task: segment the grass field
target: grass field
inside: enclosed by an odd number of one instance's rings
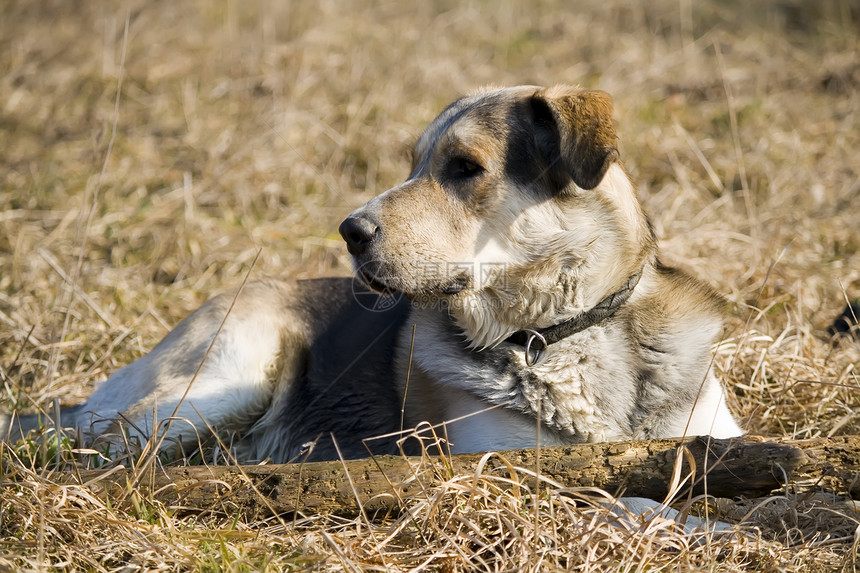
[[[831,340],[826,328],[860,289],[860,7],[856,0],[763,2],[563,0],[395,3],[365,1],[280,2],[272,0],[81,2],[11,0],[3,4],[0,34],[0,406],[31,411],[58,398],[64,404],[80,403],[109,373],[148,351],[174,324],[214,292],[239,285],[245,277],[347,275],[351,270],[336,226],[353,208],[406,177],[410,146],[424,125],[455,97],[480,85],[573,83],[613,93],[622,156],[660,237],[666,261],[689,270],[724,294],[729,303],[724,340],[716,350],[715,366],[727,383],[731,407],[752,433],[800,438],[860,433],[860,343]],[[840,500],[783,493],[752,512],[747,533],[696,544],[671,526],[612,526],[607,511],[579,506],[549,490],[537,495],[502,493],[494,482],[460,476],[412,503],[422,511],[413,520],[351,521],[317,515],[300,521],[245,522],[230,516],[188,516],[131,492],[132,505],[115,508],[83,486],[62,486],[38,458],[0,448],[0,570],[168,571],[323,570],[522,570],[639,571],[648,570],[857,571],[860,514]],[[726,503],[739,516],[756,501]]]

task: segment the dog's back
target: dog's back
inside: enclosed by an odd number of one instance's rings
[[[303,449],[310,452],[301,459],[336,459],[339,455],[348,458],[364,457],[370,454],[397,454],[397,432],[402,429],[401,418],[402,402],[392,381],[395,375],[396,344],[409,313],[410,302],[401,296],[382,296],[369,290],[353,279],[332,278],[300,281],[292,304],[301,308],[307,325],[300,343],[295,339],[282,341],[292,353],[297,343],[301,345],[300,357],[290,369],[279,368],[280,379],[264,415],[242,437],[238,446],[239,458],[255,460],[270,459],[284,461],[296,458]],[[365,446],[364,440],[381,436],[386,437],[368,441]]]
[[[236,456],[243,461],[289,461],[305,451],[302,459],[335,459],[339,455],[330,436],[337,436],[340,454],[350,459],[369,455],[363,440],[401,430],[401,403],[393,384],[396,341],[410,306],[403,297],[382,297],[348,277],[293,282],[269,281],[250,283],[243,290],[219,294],[186,318],[148,354],[113,374],[84,404],[62,409],[61,426],[81,429],[89,439],[107,441],[120,448],[129,441],[141,444],[153,435],[164,438],[164,448],[180,442],[192,447],[208,438],[210,427],[235,449]],[[2,436],[17,440],[50,421],[49,416],[33,414],[18,416],[0,415]],[[396,436],[369,442],[372,453],[397,453]]]

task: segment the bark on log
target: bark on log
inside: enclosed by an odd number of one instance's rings
[[[591,486],[615,493],[663,500],[672,481],[673,469],[681,451],[683,460],[683,475],[693,474],[694,490],[720,497],[761,496],[782,488],[820,489],[860,499],[860,435],[828,439],[772,440],[751,437],[726,440],[701,438],[589,444],[540,449],[540,474],[568,487]],[[449,457],[405,458],[388,456],[357,460],[280,465],[237,466],[199,466],[160,468],[136,480],[142,491],[171,506],[190,511],[213,511],[255,518],[294,512],[357,515],[360,502],[365,511],[398,511],[402,499],[457,474],[474,473],[484,454],[468,454]],[[105,476],[103,471],[82,472],[78,479],[115,500],[124,498],[133,476],[124,469]],[[531,449],[500,452],[512,466],[535,471],[537,452]],[[483,467],[483,475],[507,475],[507,468],[496,456]],[[520,480],[532,486],[535,480],[520,472]]]

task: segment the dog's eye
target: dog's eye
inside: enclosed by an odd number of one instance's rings
[[[460,158],[455,157],[449,162],[447,170],[449,177],[456,179],[464,179],[471,178],[483,172],[484,168],[475,162],[465,158],[460,157]]]

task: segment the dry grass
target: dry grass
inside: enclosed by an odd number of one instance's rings
[[[350,273],[335,227],[347,212],[405,176],[409,146],[425,123],[456,95],[482,84],[575,83],[606,89],[615,95],[623,158],[663,240],[666,259],[699,275],[728,297],[731,312],[715,364],[731,388],[731,405],[754,433],[806,437],[860,433],[857,342],[831,343],[825,329],[860,287],[860,62],[857,31],[860,9],[854,0],[813,3],[624,2],[620,0],[515,2],[338,3],[220,2],[33,3],[21,0],[5,3],[0,26],[0,362],[3,407],[36,408],[56,397],[68,404],[79,402],[108,374],[149,350],[177,321],[214,291],[239,284],[245,274],[299,277]],[[113,508],[81,486],[61,485],[39,462],[0,450],[0,570],[201,570],[362,569],[505,570],[857,570],[857,515],[831,499],[775,498],[750,514],[761,532],[695,543],[674,527],[622,520],[548,484],[542,491],[499,489],[498,478],[456,476],[413,500],[411,514],[370,523],[317,516],[298,523],[246,523],[227,516],[188,517],[131,491],[132,505]],[[743,500],[723,509],[731,517],[740,518],[752,504]]]

